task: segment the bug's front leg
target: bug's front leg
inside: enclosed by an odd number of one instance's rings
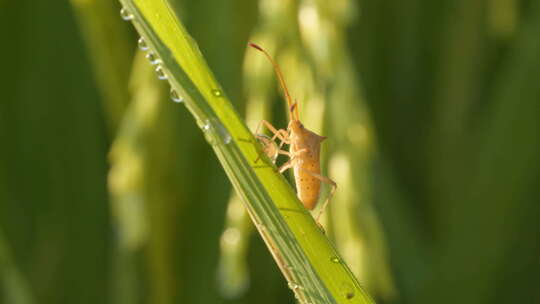
[[[289,133],[284,129],[276,129],[272,124],[265,120],[261,120],[256,129],[255,136],[263,146],[263,150],[266,155],[275,163],[276,158],[279,154],[283,154],[287,155],[287,151],[282,150],[283,143],[289,143]],[[265,126],[273,133],[273,138],[266,137],[266,135],[260,135],[259,130],[263,124]],[[278,137],[281,141],[278,147],[275,141]],[[261,156],[260,154],[255,161],[256,164],[260,160]]]
[[[276,129],[272,124],[265,120],[261,120],[256,130],[255,134],[258,134],[259,130],[263,124],[267,129],[268,129],[274,134],[272,138],[273,142],[276,138],[278,138],[283,142],[280,144],[280,148],[282,145],[284,141],[286,144],[290,144],[289,135],[288,131],[284,129]]]

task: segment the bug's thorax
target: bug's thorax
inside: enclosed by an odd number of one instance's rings
[[[317,161],[320,148],[320,144],[326,137],[317,134],[305,128],[299,120],[291,120],[288,127],[290,133],[291,145],[291,152],[297,151],[305,148],[310,152],[314,153],[302,153],[305,154],[312,154],[312,156],[317,156]]]

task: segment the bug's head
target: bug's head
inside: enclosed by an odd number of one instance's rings
[[[288,129],[290,129],[292,133],[298,134],[303,133],[304,129],[305,129],[302,123],[298,120],[292,120],[289,122]]]

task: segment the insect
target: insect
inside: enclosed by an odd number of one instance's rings
[[[328,184],[332,187],[331,192],[321,208],[316,218],[317,223],[324,211],[330,199],[333,195],[338,185],[329,178],[321,175],[320,162],[320,147],[321,143],[326,137],[317,134],[305,128],[299,119],[298,108],[297,102],[293,103],[279,66],[265,50],[252,42],[247,45],[260,51],[268,58],[274,69],[288,105],[289,113],[289,121],[287,129],[276,129],[267,120],[262,120],[257,129],[262,125],[266,127],[274,134],[270,141],[261,140],[258,135],[258,139],[263,142],[264,152],[270,156],[269,153],[275,158],[279,153],[288,156],[289,160],[278,169],[281,174],[288,169],[293,168],[298,197],[303,204],[307,209],[312,210],[316,207],[320,194],[321,182]],[[277,149],[272,144],[277,138],[281,141]],[[284,144],[289,144],[289,151],[281,150]]]
[[[273,139],[268,136],[263,134],[259,134],[257,129],[255,136],[258,141],[263,147],[263,153],[267,155],[272,161],[274,164],[279,154],[280,148]],[[255,161],[256,164],[260,158],[260,155]]]

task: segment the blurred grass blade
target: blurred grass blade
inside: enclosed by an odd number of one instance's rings
[[[357,281],[316,224],[311,216],[300,204],[290,186],[267,159],[257,165],[253,163],[261,151],[251,133],[237,114],[210,71],[195,42],[188,34],[166,1],[122,0],[124,7],[122,17],[132,22],[144,40],[144,48],[160,59],[160,63],[156,67],[156,71],[161,79],[168,79],[177,100],[183,98],[186,105],[202,129],[207,140],[213,148],[236,190],[242,198],[251,217],[299,301],[305,303],[372,303],[371,299],[359,285]]]
[[[0,285],[1,295],[0,299],[7,303],[26,304],[30,304],[34,303],[33,298],[28,283],[23,275],[19,270],[16,265],[2,231],[0,231]]]
[[[75,12],[88,48],[88,53],[93,65],[96,82],[104,99],[102,104],[110,134],[114,134],[123,116],[129,100],[129,96],[126,87],[129,75],[127,71],[131,65],[134,46],[128,42],[129,36],[124,24],[113,13],[117,3],[106,0],[70,0]]]
[[[218,266],[218,282],[221,293],[225,298],[237,298],[245,292],[249,285],[248,258],[249,243],[253,232],[253,227],[240,199],[236,193],[233,193],[228,204],[226,222],[225,228],[221,236],[220,243],[221,250],[220,259]]]

